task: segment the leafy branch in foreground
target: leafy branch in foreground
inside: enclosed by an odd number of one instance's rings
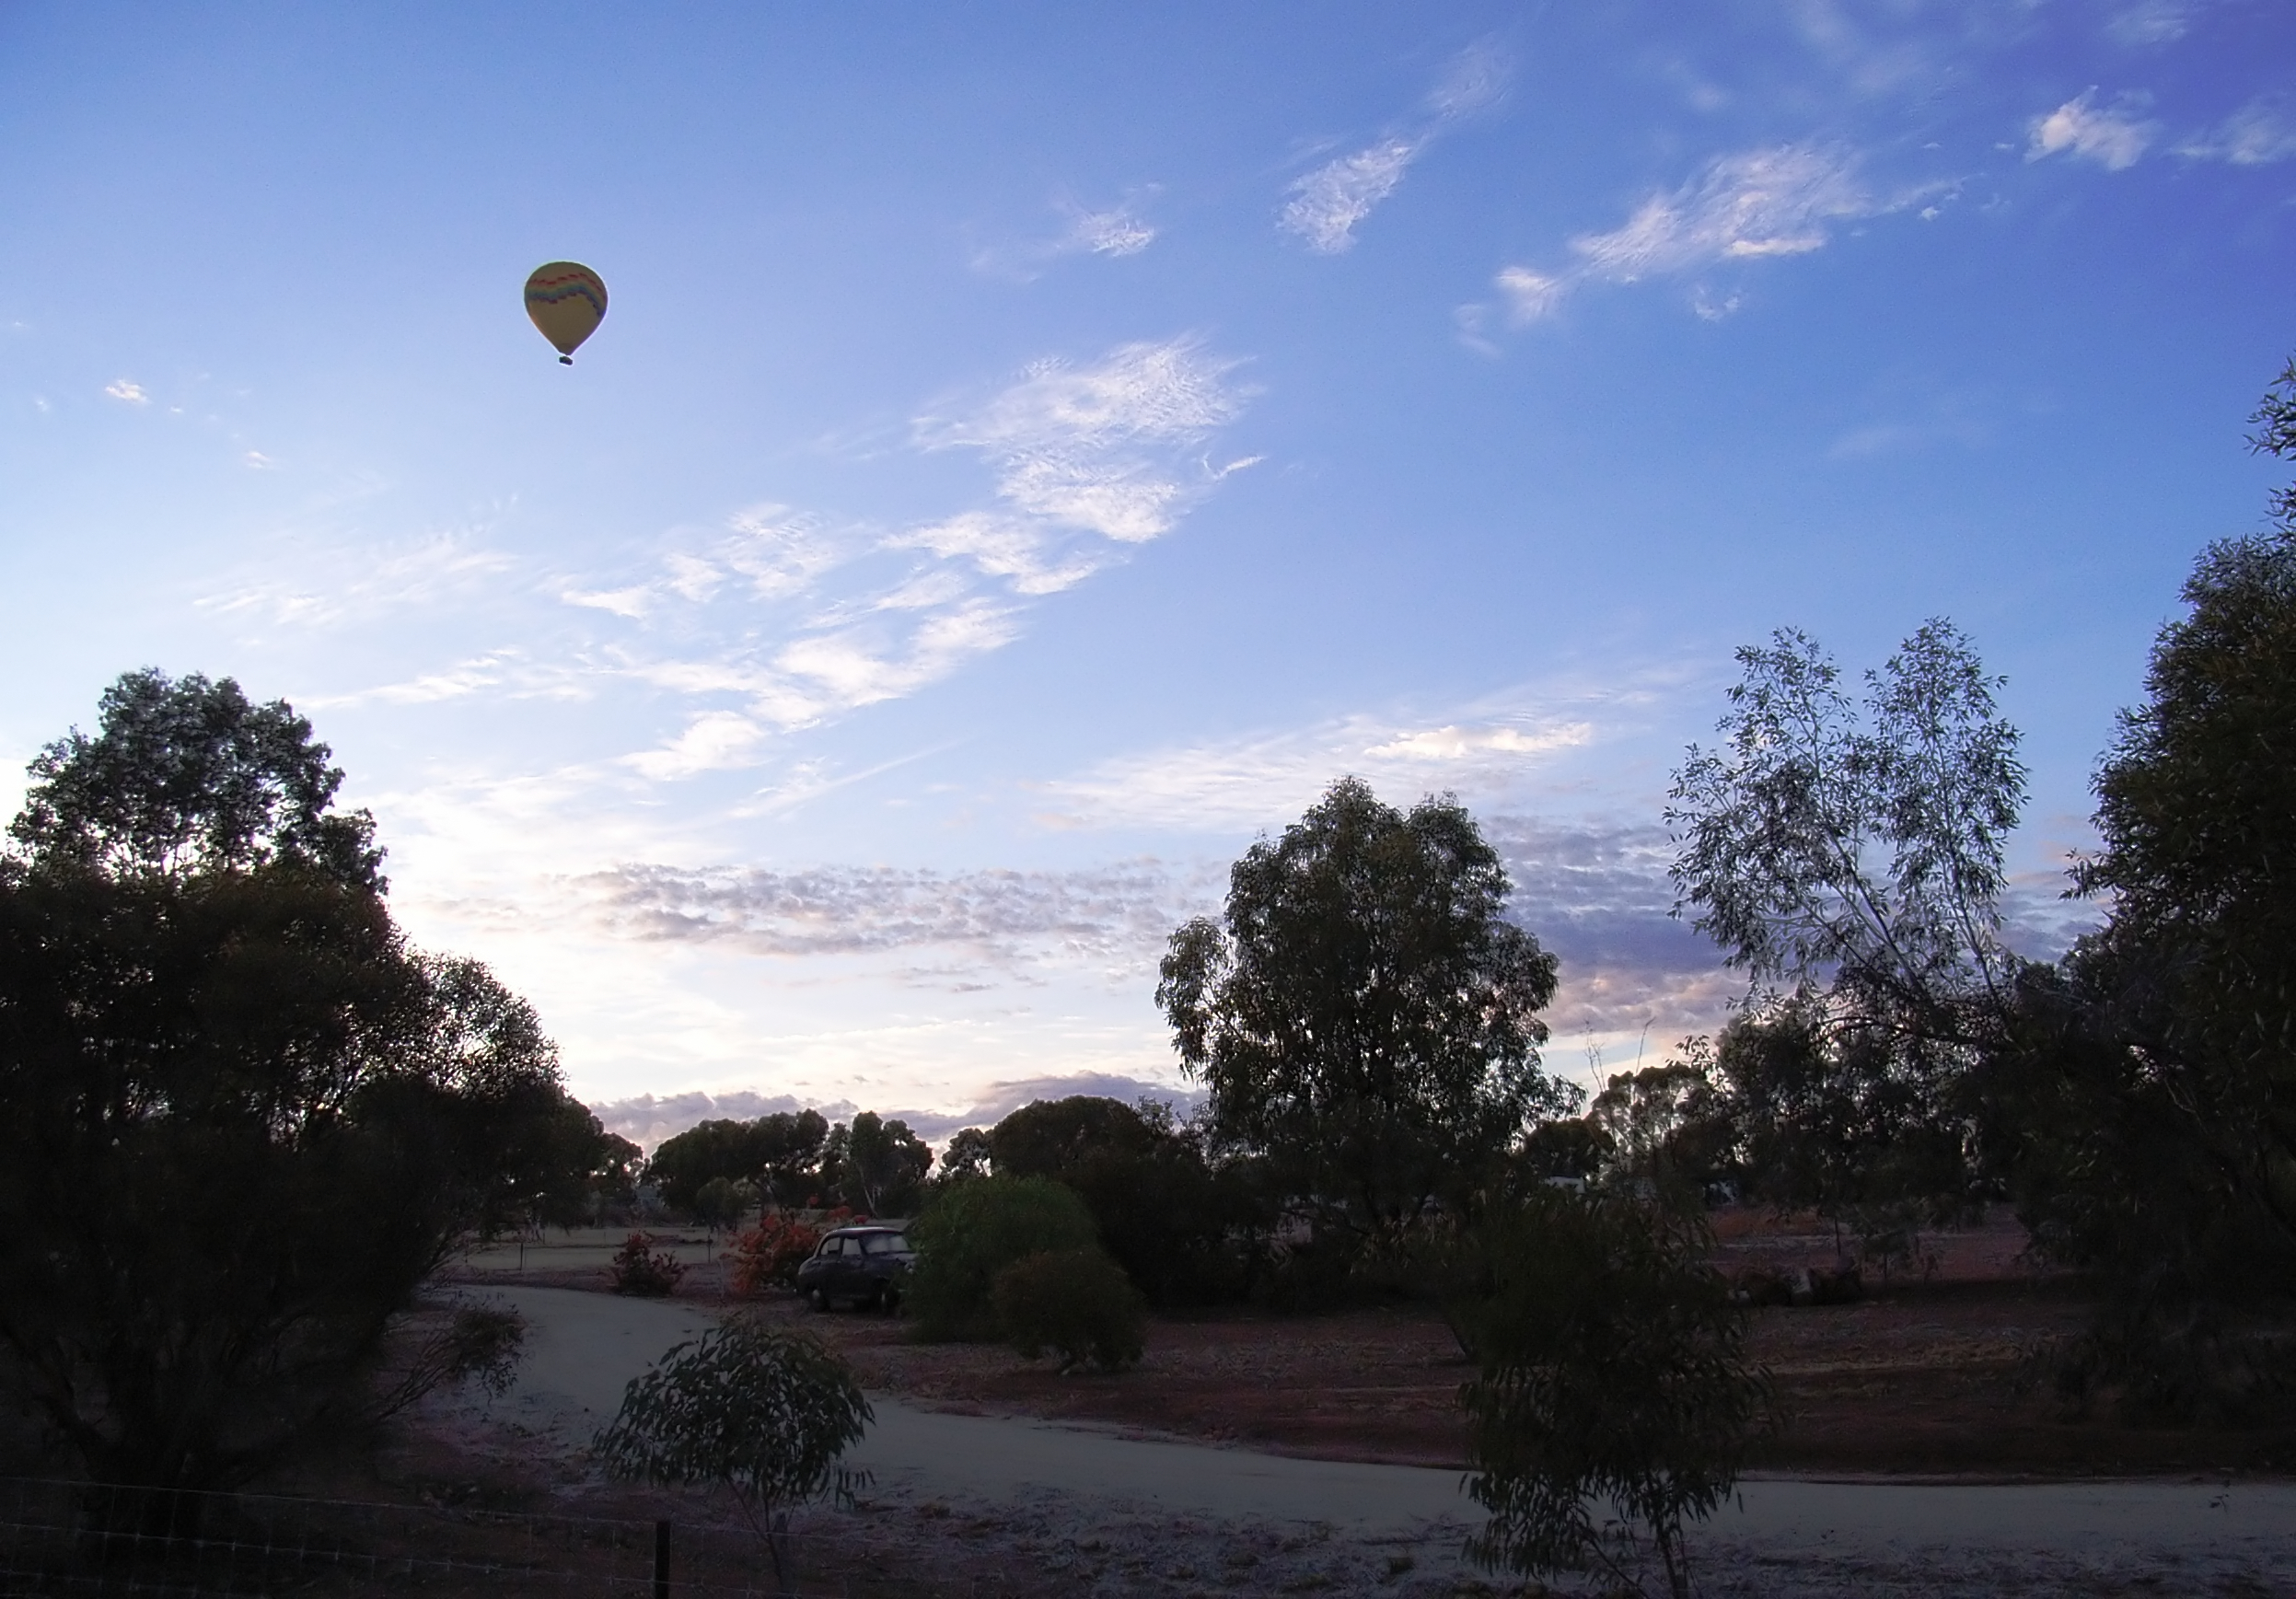
[[[810,1336],[779,1330],[751,1317],[736,1315],[699,1338],[678,1344],[653,1368],[630,1383],[618,1415],[592,1445],[596,1456],[611,1477],[665,1486],[704,1484],[726,1488],[771,1558],[779,1593],[794,1594],[796,1573],[788,1524],[791,1507],[826,1498],[846,1506],[869,1477],[841,1464],[844,1452],[861,1440],[875,1414],[842,1360]]]
[[[1700,1214],[1679,1212],[1611,1194],[1585,1198],[1541,1187],[1486,1218],[1476,1234],[1481,1281],[1450,1306],[1454,1325],[1475,1357],[1479,1373],[1461,1390],[1470,1426],[1470,1497],[1490,1513],[1467,1552],[1484,1566],[1534,1574],[1594,1568],[1637,1593],[1645,1538],[1657,1555],[1674,1599],[1690,1594],[1685,1522],[1707,1519],[1730,1495],[1750,1439],[1771,1421],[1769,1377],[1745,1360],[1746,1311],[1706,1262],[1711,1241]]]

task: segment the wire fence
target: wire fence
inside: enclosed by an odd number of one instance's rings
[[[788,1570],[778,1579],[767,1549],[747,1528],[717,1524],[541,1515],[446,1505],[404,1505],[261,1495],[108,1487],[46,1479],[0,1478],[0,1593],[9,1596],[133,1596],[137,1599],[200,1599],[226,1595],[486,1595],[515,1599],[726,1599],[787,1594],[820,1599],[991,1599],[995,1590],[977,1582],[947,1583],[882,1569],[882,1561],[852,1540],[797,1533],[785,1539]]]

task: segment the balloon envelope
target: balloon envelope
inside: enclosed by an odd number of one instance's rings
[[[525,305],[531,320],[547,340],[560,352],[562,361],[571,365],[571,354],[593,333],[603,319],[607,307],[607,289],[601,278],[586,266],[572,261],[554,261],[537,268],[525,285]]]

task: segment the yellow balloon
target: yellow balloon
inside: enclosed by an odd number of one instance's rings
[[[561,364],[571,365],[573,353],[596,330],[607,311],[607,289],[601,278],[589,268],[574,261],[552,261],[536,269],[525,285],[525,306],[533,324],[560,353]]]

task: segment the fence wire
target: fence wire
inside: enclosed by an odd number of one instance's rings
[[[877,1570],[868,1552],[845,1540],[798,1533],[788,1539],[796,1570],[793,1588],[779,1587],[767,1552],[746,1529],[713,1524],[542,1515],[447,1505],[406,1505],[251,1494],[128,1489],[44,1479],[0,1478],[0,1595],[193,1599],[230,1596],[488,1595],[509,1599],[747,1599],[791,1593],[814,1599],[991,1599],[991,1591],[975,1584],[950,1586]]]

